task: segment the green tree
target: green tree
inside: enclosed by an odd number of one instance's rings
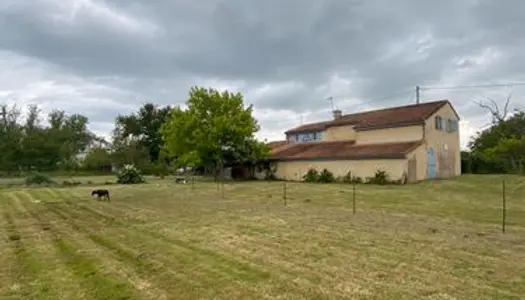
[[[64,111],[58,110],[54,110],[49,114],[48,119],[50,126],[47,130],[50,141],[54,146],[55,154],[53,159],[55,164],[64,169],[68,169],[78,165],[76,156],[81,153],[87,151],[88,146],[93,142],[94,134],[89,131],[87,127],[88,123],[88,118],[79,114],[74,114],[70,116],[66,115]]]
[[[19,119],[21,114],[19,109],[15,106],[2,105],[0,108],[0,154],[0,169],[10,174],[19,171],[19,167],[22,156],[22,150],[21,143],[23,139],[23,128],[19,123]]]
[[[501,113],[494,107],[491,111],[494,120],[492,126],[478,133],[469,143],[470,153],[470,164],[474,169],[484,173],[493,172],[512,172],[523,173],[525,160],[525,112],[521,111],[515,111],[514,115],[508,116],[507,112]]]
[[[34,169],[48,171],[57,169],[60,165],[65,166],[70,166],[74,163],[76,155],[84,151],[91,142],[94,136],[87,128],[88,120],[85,116],[79,115],[66,116],[65,112],[56,110],[48,115],[49,127],[42,126],[40,118],[41,113],[37,106],[29,106],[25,122],[20,122],[21,111],[15,106],[9,107],[5,106],[0,106],[0,154],[0,169],[9,173]]]
[[[205,166],[215,171],[226,163],[235,164],[258,161],[267,154],[267,147],[254,139],[254,135],[259,129],[257,122],[252,116],[252,106],[244,107],[243,97],[240,93],[220,92],[214,89],[207,89],[199,87],[192,87],[189,93],[189,98],[186,103],[188,108],[184,110],[179,107],[174,108],[162,129],[163,138],[166,143],[166,149],[170,155],[176,157],[179,165],[196,167]]]
[[[138,146],[147,149],[149,160],[155,163],[159,158],[163,144],[162,136],[160,132],[161,127],[166,121],[171,110],[170,106],[164,107],[158,107],[151,103],[146,103],[140,108],[138,112],[128,115],[122,115],[117,117],[115,134],[116,139],[124,140],[132,138],[138,142]]]
[[[100,147],[96,147],[89,150],[86,156],[83,161],[83,168],[90,171],[105,172],[111,172],[112,168],[112,158],[110,154],[107,149]]]
[[[20,145],[22,147],[20,160],[19,162],[22,169],[29,170],[33,169],[42,170],[51,170],[57,167],[56,166],[55,151],[56,153],[55,145],[50,139],[50,135],[46,128],[42,127],[40,121],[40,111],[37,106],[33,105],[29,106],[25,124],[23,125],[24,135]]]
[[[117,133],[114,132],[114,137],[113,141],[111,157],[114,164],[120,167],[129,164],[135,165],[142,169],[145,167],[143,166],[150,164],[148,149],[142,146],[139,140],[135,137],[130,136],[126,137],[121,136]],[[119,130],[118,126],[115,131]]]

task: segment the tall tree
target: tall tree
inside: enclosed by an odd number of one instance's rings
[[[525,112],[516,110],[511,114],[509,110],[510,95],[506,100],[502,110],[494,100],[490,100],[490,105],[479,102],[479,106],[487,109],[490,113],[492,117],[492,123],[490,127],[480,132],[470,141],[469,146],[471,154],[475,161],[482,164],[487,168],[497,171],[502,169],[508,172],[516,172],[523,173],[525,164]]]
[[[19,161],[21,168],[28,170],[34,168],[41,170],[46,169],[46,170],[54,168],[53,163],[56,156],[55,154],[56,150],[53,142],[49,138],[49,134],[44,127],[41,126],[40,121],[40,116],[41,112],[36,105],[29,106],[25,124],[23,126],[24,135],[21,144],[22,147],[20,161]]]
[[[2,105],[0,108],[0,154],[0,168],[4,171],[11,173],[17,171],[19,167],[22,152],[21,143],[23,139],[23,128],[19,123],[19,119],[21,114],[19,109],[15,106]]]
[[[254,135],[259,129],[257,122],[252,115],[253,109],[251,105],[247,107],[244,106],[243,97],[240,93],[221,92],[210,88],[192,87],[189,93],[189,98],[186,103],[188,108],[184,110],[179,107],[174,108],[162,130],[163,137],[166,142],[166,150],[173,156],[177,157],[179,164],[195,166],[207,166],[215,169],[225,163],[241,163],[258,160],[268,154],[264,144],[255,140]]]
[[[112,158],[109,152],[105,148],[99,147],[95,147],[90,149],[85,158],[83,164],[84,169],[91,171],[104,172],[110,172],[112,168],[112,162],[113,164]]]
[[[53,170],[58,168],[60,164],[65,165],[73,161],[76,155],[85,150],[94,135],[87,129],[88,119],[84,116],[78,115],[67,116],[65,112],[56,110],[48,115],[49,127],[42,126],[40,117],[41,113],[37,106],[29,106],[25,122],[20,122],[21,111],[14,106],[10,108],[4,105],[0,107],[0,154],[0,169],[9,172],[33,169],[44,170]]]
[[[116,122],[115,139],[121,141],[128,140],[131,138],[137,141],[139,146],[147,149],[150,161],[155,162],[159,159],[160,152],[163,147],[163,141],[160,131],[162,124],[166,121],[171,109],[170,106],[164,107],[158,107],[151,103],[146,103],[140,108],[138,112],[130,115],[122,115],[117,117]]]
[[[94,134],[89,131],[87,127],[88,123],[88,118],[79,114],[74,114],[68,117],[63,110],[54,110],[49,114],[48,119],[50,126],[48,130],[51,140],[55,143],[56,153],[55,158],[56,162],[64,166],[72,164],[76,164],[76,155],[86,151],[88,146],[91,144],[94,138]]]

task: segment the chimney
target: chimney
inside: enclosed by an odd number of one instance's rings
[[[338,109],[334,110],[333,111],[333,116],[334,120],[337,119],[341,118],[342,116],[342,111]]]

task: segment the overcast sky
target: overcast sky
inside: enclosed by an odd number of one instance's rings
[[[110,132],[117,114],[132,112],[145,102],[176,105],[186,101],[189,88],[194,85],[241,91],[247,104],[253,104],[262,129],[259,138],[282,139],[285,130],[301,123],[330,119],[330,103],[324,99],[334,95],[335,105],[345,113],[415,102],[415,86],[457,86],[525,82],[525,2],[517,0],[395,0],[264,0],[214,0],[202,1],[174,0],[0,0],[0,103],[37,104],[46,112],[54,108],[87,115],[95,132],[106,135]],[[501,102],[511,92],[513,109],[525,106],[525,86],[466,89],[421,90],[421,101],[447,98],[454,104],[462,119],[461,136],[463,146],[478,128],[489,121],[488,115],[472,102],[488,97]]]

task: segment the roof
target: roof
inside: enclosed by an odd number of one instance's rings
[[[448,104],[453,108],[448,100],[435,101],[418,104],[403,106],[389,108],[344,115],[337,119],[323,122],[307,124],[288,130],[285,134],[325,130],[326,128],[345,125],[355,125],[354,130],[361,131],[405,126],[418,125],[423,124],[431,115],[444,106]],[[459,118],[458,114],[454,111],[457,117]]]
[[[273,149],[286,144],[288,142],[285,140],[281,140],[279,141],[272,141],[267,143],[267,146],[271,149],[269,150],[273,150]]]
[[[404,159],[408,153],[417,148],[423,142],[419,141],[394,143],[356,145],[354,141],[333,141],[331,142],[307,143],[291,143],[280,146],[271,150],[271,159],[276,160],[297,160],[320,159]]]

